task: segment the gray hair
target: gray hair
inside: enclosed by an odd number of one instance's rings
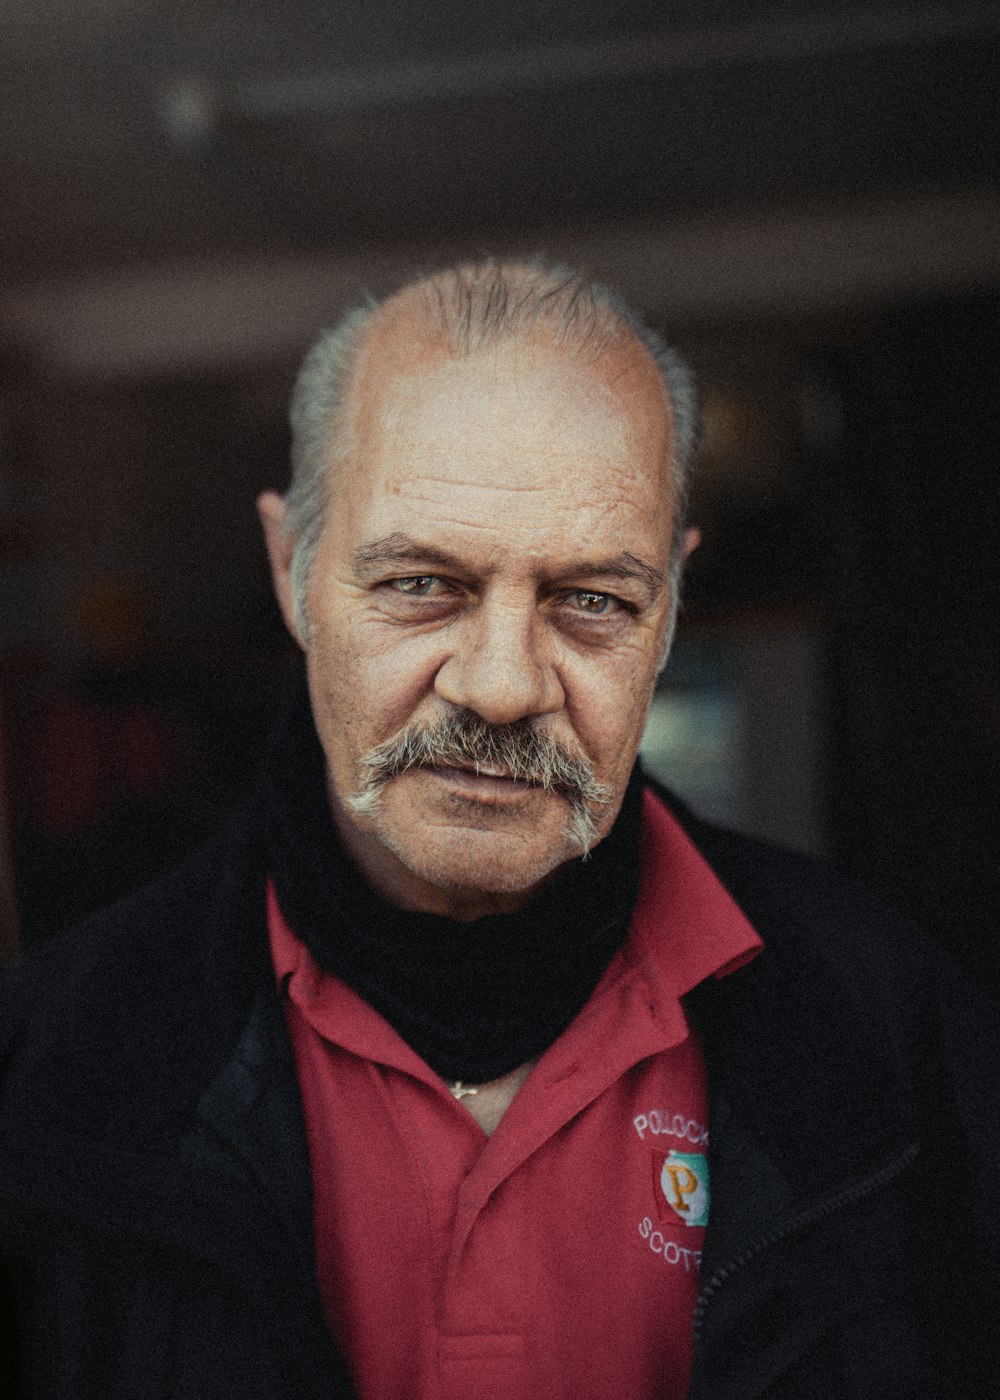
[[[678,605],[689,482],[697,445],[699,422],[694,379],[683,359],[612,290],[564,266],[537,259],[507,263],[494,259],[440,270],[401,289],[421,291],[430,330],[438,332],[454,355],[464,358],[487,344],[529,333],[544,325],[561,345],[597,359],[624,330],[646,347],[661,372],[673,415],[675,517],[670,566],[673,610],[667,636],[668,648]],[[291,573],[298,630],[303,639],[307,636],[306,586],[323,525],[328,469],[351,450],[342,419],[357,362],[373,320],[385,303],[369,298],[319,337],[305,357],[295,383],[290,407],[292,482],[285,497],[287,534],[294,540]]]

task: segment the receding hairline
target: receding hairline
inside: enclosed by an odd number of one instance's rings
[[[361,354],[396,321],[407,326],[429,350],[445,350],[455,357],[470,356],[490,344],[509,342],[541,332],[558,347],[597,358],[614,343],[622,340],[639,345],[659,374],[654,355],[628,321],[626,308],[607,290],[569,270],[525,261],[488,260],[439,269],[403,286],[375,307],[363,331],[358,349]]]
[[[652,351],[616,306],[594,294],[593,285],[572,274],[553,274],[529,262],[466,263],[434,272],[404,286],[375,306],[360,331],[350,372],[344,384],[344,401],[335,436],[328,444],[327,470],[350,454],[355,442],[355,427],[369,387],[418,373],[421,368],[452,360],[470,360],[489,350],[522,343],[561,353],[594,367],[616,355],[642,367],[643,376],[655,390],[665,410],[673,447],[676,451],[676,413],[669,384]],[[475,281],[494,289],[498,276],[506,281],[511,292],[525,291],[522,317],[508,307],[498,308],[494,326],[484,334],[472,334],[479,324],[478,319],[469,326],[453,323],[450,315],[464,316],[466,307],[459,300]],[[589,315],[579,318],[572,314],[581,297],[586,297]],[[477,308],[477,316],[485,311],[489,325],[489,306]],[[545,297],[545,283],[549,284],[553,296]]]

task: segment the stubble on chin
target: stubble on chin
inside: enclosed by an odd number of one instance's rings
[[[507,897],[529,895],[567,861],[586,855],[572,829],[572,813],[557,824],[540,820],[536,813],[506,809],[501,822],[495,809],[462,798],[435,802],[430,812],[415,803],[410,811],[395,799],[401,796],[396,784],[407,780],[393,779],[380,792],[360,821],[370,839],[379,843],[418,880],[443,891],[479,893]],[[600,838],[588,830],[587,837],[592,845]],[[545,803],[562,801],[547,793]],[[529,799],[525,809],[535,806]]]

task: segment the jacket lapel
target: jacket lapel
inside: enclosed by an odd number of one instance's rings
[[[838,1263],[824,1268],[820,1238],[836,1241],[854,1206],[914,1163],[918,1135],[909,1115],[910,1089],[898,1073],[884,1030],[862,1019],[848,985],[835,974],[812,933],[800,928],[781,891],[767,893],[730,873],[730,884],[763,940],[764,949],[753,962],[724,978],[702,983],[686,1001],[704,1048],[709,1087],[712,1154],[712,1204],[702,1263],[702,1293],[696,1318],[696,1368],[692,1395],[748,1400],[765,1392],[778,1374],[855,1306],[855,1284],[863,1289],[864,1241],[838,1255],[839,1244],[829,1245]]]
[[[330,1397],[353,1394],[344,1362],[328,1331],[316,1280],[310,1169],[294,1063],[276,993],[270,984],[261,989],[236,1050],[200,1097],[196,1122],[183,1142],[183,1151],[193,1164],[243,1179],[243,1209],[253,1213],[250,1222],[231,1219],[227,1227],[232,1237],[251,1241],[260,1289],[273,1331],[285,1349],[287,1358],[281,1370],[291,1394]]]
[[[276,994],[269,986],[261,988],[244,1032],[234,1052],[202,1094],[198,1104],[197,1123],[183,1141],[183,1150],[193,1161],[218,1162],[231,1175],[237,1163],[269,1205],[300,1265],[311,1274],[314,1264],[312,1233],[312,1199],[309,1164],[295,1069]]]

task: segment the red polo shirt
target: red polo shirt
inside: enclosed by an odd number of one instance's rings
[[[322,972],[285,922],[269,888],[270,931],[276,975],[289,978],[286,1006],[301,1087],[312,1174],[318,1278],[329,1325],[342,1346],[363,1400],[522,1400],[684,1397],[691,1366],[691,1317],[710,1198],[707,1106],[703,1062],[679,999],[705,977],[726,975],[761,947],[753,929],[664,806],[647,789],[643,805],[644,845],[640,896],[627,941],[574,1021],[540,1059],[489,1138],[444,1083],[370,1006],[341,981]]]

